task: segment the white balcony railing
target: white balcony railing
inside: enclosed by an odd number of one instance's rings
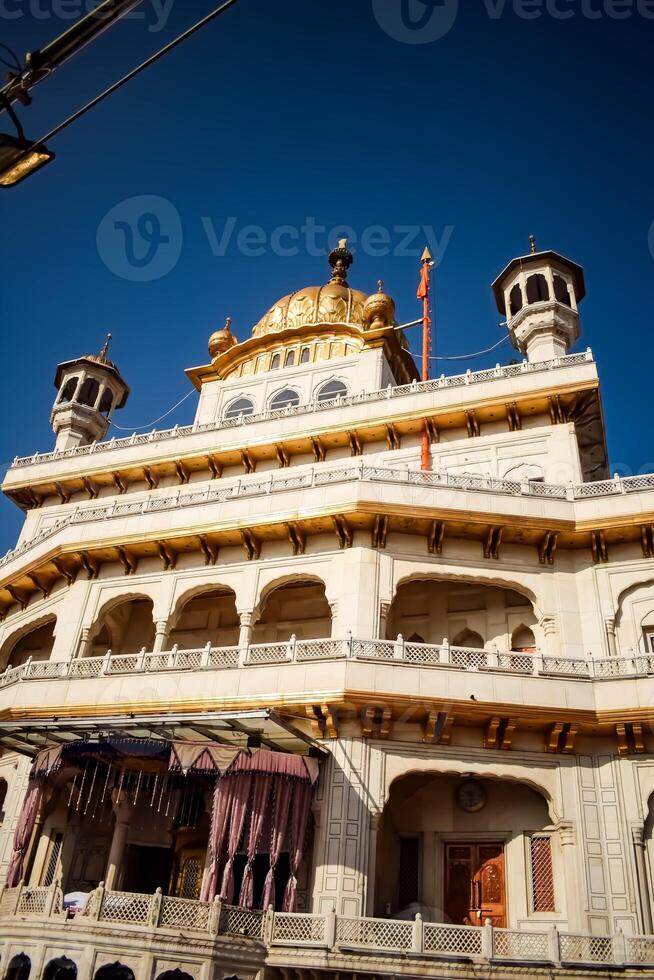
[[[168,930],[196,937],[236,936],[257,942],[276,954],[277,961],[286,957],[291,961],[298,949],[306,966],[311,949],[320,954],[333,949],[345,956],[353,953],[361,970],[361,956],[384,956],[390,954],[419,958],[423,965],[425,957],[462,959],[474,962],[493,961],[578,966],[637,967],[654,971],[654,935],[596,935],[564,932],[541,923],[529,929],[499,929],[488,924],[474,927],[423,921],[419,914],[414,921],[323,914],[266,912],[225,905],[219,900],[203,902],[164,896],[159,888],[155,894],[108,891],[101,884],[90,896],[85,910],[74,918],[73,930],[67,929],[68,955],[75,956],[74,944],[88,942],[87,930],[95,933],[95,939],[119,925],[141,928],[153,937]],[[12,921],[26,919],[36,924],[66,919],[59,884],[46,889],[21,886],[0,892],[0,919],[3,933],[10,936]]]
[[[24,665],[7,668],[0,676],[0,690],[18,683],[43,680],[54,681],[183,671],[187,672],[260,668],[273,665],[341,660],[392,664],[405,667],[491,672],[524,676],[545,676],[590,681],[600,681],[639,677],[654,676],[654,654],[631,654],[626,657],[594,660],[550,655],[542,653],[507,652],[452,646],[448,644],[426,644],[406,642],[401,636],[396,640],[365,639],[349,636],[344,639],[333,638],[298,640],[293,637],[288,641],[244,646],[216,647],[207,644],[204,648],[151,652],[144,649],[136,653],[113,655],[111,651],[101,657],[80,657],[66,661],[36,661],[29,658]]]
[[[227,430],[286,417],[318,413],[334,408],[375,402],[422,393],[547,371],[593,361],[591,349],[583,352],[565,356],[548,361],[532,363],[525,361],[518,364],[503,366],[497,365],[493,368],[451,376],[442,375],[436,379],[397,386],[326,401],[315,401],[278,410],[268,410],[260,413],[228,419],[222,419],[211,423],[182,426],[119,438],[84,446],[14,459],[12,466],[21,467],[73,458],[139,445],[147,445],[191,435],[199,432]]]
[[[546,498],[554,500],[571,501],[614,496],[654,490],[654,475],[642,475],[579,485],[560,485],[529,481],[503,480],[471,475],[454,475],[443,472],[415,470],[366,465],[362,458],[359,462],[340,467],[310,466],[291,476],[275,476],[272,470],[264,476],[251,476],[208,483],[199,489],[175,489],[159,495],[131,502],[123,502],[118,498],[103,504],[74,508],[69,514],[43,529],[33,537],[0,558],[0,568],[71,526],[164,512],[211,503],[220,503],[239,498],[265,496],[293,490],[355,482],[398,484],[407,486],[451,490],[455,492],[480,492],[498,494],[505,496]]]

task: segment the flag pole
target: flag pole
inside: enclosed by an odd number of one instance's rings
[[[423,328],[422,341],[422,381],[429,381],[429,356],[431,348],[430,290],[430,279],[431,255],[427,246],[423,252],[421,259],[422,264],[420,285],[418,291],[418,298],[423,300],[423,311],[422,324]],[[430,439],[429,428],[426,421],[421,438],[421,470],[427,470],[431,469],[430,452]]]

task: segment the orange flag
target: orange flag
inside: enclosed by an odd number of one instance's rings
[[[421,269],[420,281],[417,293],[417,299],[424,300],[429,296],[429,266],[427,262],[424,262]]]

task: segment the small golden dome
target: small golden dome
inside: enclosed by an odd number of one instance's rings
[[[383,283],[380,279],[378,283],[378,292],[369,296],[364,305],[363,314],[363,321],[365,329],[372,330],[387,328],[395,324],[395,304],[392,298],[383,292]]]
[[[210,337],[208,343],[209,352],[212,358],[215,358],[237,344],[237,340],[231,331],[231,317],[227,317],[224,329],[216,330]]]

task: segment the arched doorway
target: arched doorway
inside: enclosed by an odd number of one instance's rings
[[[118,961],[112,964],[108,964],[98,969],[95,974],[94,980],[135,980],[133,971],[128,967]]]
[[[464,925],[483,925],[488,918],[497,927],[514,926],[521,918],[536,914],[550,915],[560,910],[557,903],[563,901],[563,890],[556,887],[554,871],[560,864],[558,835],[552,833],[546,798],[524,782],[440,773],[411,773],[394,781],[381,819],[377,841],[375,896],[375,914],[410,919],[420,910],[426,920]]]
[[[186,601],[182,600],[178,611],[174,619],[169,638],[169,647],[176,646],[181,649],[199,649],[206,646],[207,642],[216,647],[228,647],[238,645],[240,620],[236,607],[236,597],[233,590],[221,587],[215,587],[190,596]]]
[[[513,648],[514,634],[524,631],[520,638],[533,639],[533,647],[537,645],[534,635],[537,619],[532,603],[524,594],[505,586],[473,581],[441,579],[422,576],[401,583],[397,589],[387,617],[386,639],[395,640],[400,633],[405,639],[417,634],[424,643],[439,645],[446,639],[451,646],[492,650],[508,654]]]
[[[42,975],[42,980],[76,980],[78,971],[75,963],[69,957],[63,956],[50,961],[45,968]]]
[[[22,666],[29,658],[33,661],[45,661],[50,659],[54,643],[54,630],[57,620],[53,617],[44,623],[43,622],[24,633],[14,642],[9,641],[8,647],[0,659],[0,669]]]
[[[4,976],[4,980],[28,980],[31,969],[31,960],[26,954],[22,953],[14,956],[10,961]]]
[[[260,612],[253,629],[252,643],[282,642],[288,640],[294,635],[299,639],[330,638],[332,626],[331,610],[325,594],[324,582],[308,579],[294,581],[279,585],[268,592],[260,605]]]
[[[158,975],[157,980],[194,980],[194,978],[189,974],[177,968],[173,970],[168,970]]]
[[[92,641],[88,652],[89,656],[104,656],[110,649],[113,655],[132,654],[137,653],[144,648],[148,651],[152,650],[154,645],[155,629],[153,618],[153,602],[148,597],[127,597],[114,603],[100,615],[92,630]]]

